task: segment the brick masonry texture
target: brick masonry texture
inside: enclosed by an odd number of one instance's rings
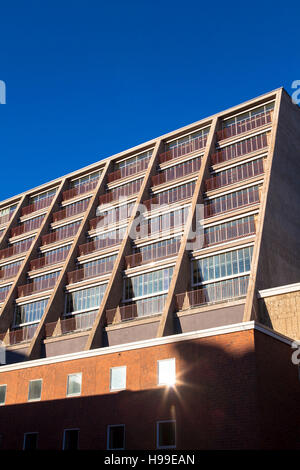
[[[299,316],[300,308],[300,291],[277,295],[264,298],[260,301],[262,313],[267,323],[267,320],[274,330],[279,332],[291,338],[300,339],[300,320]]]
[[[300,420],[299,399],[299,386],[297,368],[291,361],[291,350],[290,346],[263,333],[252,330],[248,330],[203,338],[148,347],[98,356],[4,372],[0,373],[0,384],[7,383],[7,402],[0,409],[0,432],[2,436],[2,448],[21,449],[25,432],[39,432],[39,449],[61,449],[64,428],[80,428],[79,449],[106,449],[108,424],[126,424],[126,449],[156,449],[156,422],[160,420],[175,419],[177,430],[177,449],[208,449],[291,448],[299,446],[295,424]],[[157,360],[176,358],[176,387],[157,386]],[[116,392],[109,392],[109,367],[127,365],[127,390]],[[80,397],[66,398],[67,374],[82,372],[82,393]],[[40,402],[27,403],[28,387],[29,380],[43,378],[42,398]]]

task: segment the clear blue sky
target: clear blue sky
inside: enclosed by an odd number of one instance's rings
[[[140,1],[12,0],[0,3],[0,79],[7,83],[7,105],[0,105],[1,200],[14,195],[89,164],[271,90],[283,86],[292,94],[291,82],[300,78],[299,29],[300,7],[298,2],[256,2],[217,1],[205,2],[193,0]]]

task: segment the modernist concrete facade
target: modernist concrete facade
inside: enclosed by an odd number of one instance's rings
[[[29,372],[34,361],[49,360],[69,354],[86,354],[90,351],[108,350],[140,342],[163,339],[211,329],[226,328],[254,321],[293,339],[300,338],[297,306],[292,316],[283,305],[275,313],[264,293],[286,286],[297,285],[300,279],[300,222],[298,217],[300,198],[299,183],[300,111],[283,88],[276,90],[113,156],[8,200],[0,203],[0,339],[5,343],[7,364],[0,369],[0,380],[6,367],[12,367],[11,374],[17,374],[18,367]],[[7,403],[11,406],[32,406],[19,404],[23,391],[18,392]]]

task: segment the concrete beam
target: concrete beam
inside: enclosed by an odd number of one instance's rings
[[[59,276],[44,313],[40,321],[39,325],[31,342],[28,352],[28,359],[30,360],[40,357],[41,343],[44,338],[44,328],[45,324],[57,321],[64,311],[64,306],[65,296],[64,287],[67,282],[67,273],[75,268],[75,263],[77,256],[78,245],[84,242],[86,233],[88,229],[89,220],[95,213],[98,203],[99,196],[104,190],[108,171],[111,166],[111,162],[107,161],[94,192],[79,228]]]
[[[214,148],[216,136],[216,130],[218,119],[216,116],[211,123],[204,155],[202,159],[201,165],[195,187],[183,236],[182,237],[179,252],[176,261],[163,312],[161,318],[157,333],[157,337],[173,334],[174,332],[173,314],[175,309],[176,294],[185,292],[189,289],[190,275],[190,261],[187,246],[191,230],[195,221],[197,204],[203,204],[203,194],[205,191],[204,185],[205,179],[209,177],[210,156]]]
[[[122,299],[123,285],[123,273],[125,262],[125,256],[131,253],[131,239],[129,235],[130,234],[136,217],[138,213],[139,206],[143,201],[149,197],[149,190],[151,186],[151,177],[155,174],[158,161],[158,156],[161,150],[162,145],[162,141],[158,140],[155,145],[142,185],[138,194],[136,202],[132,212],[124,238],[120,247],[119,252],[115,261],[112,273],[98,312],[95,322],[91,331],[86,345],[85,350],[91,349],[102,346],[103,336],[103,329],[106,317],[106,310],[113,308],[118,306]]]

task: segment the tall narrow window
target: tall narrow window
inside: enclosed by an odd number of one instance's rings
[[[74,373],[76,374],[72,374],[68,375],[67,386],[67,396],[77,396],[81,394],[81,388],[82,378],[82,374],[80,373]]]
[[[42,379],[38,379],[36,380],[32,380],[29,382],[28,401],[36,401],[41,399],[42,383]]]
[[[7,386],[5,385],[0,385],[0,405],[4,405],[5,404],[6,396],[6,392]]]
[[[64,431],[63,446],[63,450],[77,450],[78,448],[79,434],[79,429],[67,429]]]
[[[110,450],[121,450],[125,449],[125,425],[110,425],[108,426],[107,437],[107,449]]]
[[[35,433],[25,433],[24,436],[23,450],[35,450],[37,449],[38,437],[38,433],[34,432]]]
[[[166,385],[171,386],[175,384],[176,380],[175,359],[176,358],[170,358],[172,359],[159,360],[158,363],[158,385]]]
[[[120,367],[114,367],[110,369],[110,391],[122,390],[126,389],[126,366],[122,366]]]
[[[176,446],[176,424],[175,420],[171,420],[167,421],[161,421],[157,422],[157,447],[158,449],[169,448],[175,448]]]

